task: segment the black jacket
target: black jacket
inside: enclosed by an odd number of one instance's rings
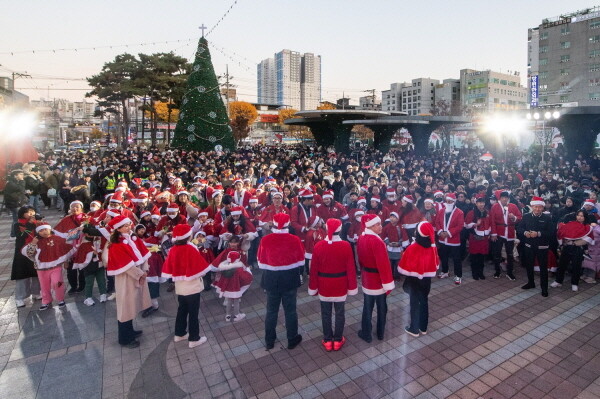
[[[536,216],[531,213],[525,213],[520,223],[516,226],[516,231],[520,240],[527,246],[536,248],[541,247],[548,247],[552,240],[556,238],[556,232],[552,218],[549,214],[542,213],[540,216]],[[523,234],[527,231],[535,231],[541,234],[534,238],[528,238]]]
[[[28,202],[28,198],[25,192],[26,189],[24,180],[18,181],[14,178],[10,178],[4,189],[4,196],[5,206],[8,208],[18,208]]]

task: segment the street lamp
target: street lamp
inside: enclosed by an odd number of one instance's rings
[[[543,115],[543,119],[539,112],[529,113],[526,116],[528,120],[535,119],[535,130],[536,136],[540,135],[539,136],[542,149],[542,162],[544,162],[545,154],[546,131],[545,126],[546,121],[555,120],[560,118],[560,111],[549,112],[551,111],[546,111]],[[542,132],[538,134],[537,127],[537,121],[542,118]]]

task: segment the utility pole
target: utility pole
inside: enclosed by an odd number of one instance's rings
[[[15,79],[18,78],[27,78],[27,77],[31,78],[31,75],[24,73],[12,72],[12,80],[13,84],[12,91],[15,91]]]
[[[370,89],[368,90],[364,90],[364,92],[371,93],[372,93],[370,97],[372,98],[372,108],[375,109],[375,101],[376,97],[375,95],[376,89]]]
[[[230,87],[235,87],[232,85],[230,85],[230,80],[234,79],[234,77],[229,75],[228,70],[228,64],[226,64],[226,73],[224,76],[226,80],[225,84],[226,90],[226,107],[228,117],[229,115],[229,93]]]

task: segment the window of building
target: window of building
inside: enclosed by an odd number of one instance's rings
[[[561,35],[568,35],[570,32],[570,27],[569,25],[565,25],[561,27]]]
[[[539,49],[539,53],[547,53],[548,51],[548,46],[540,46]]]
[[[431,99],[432,102],[434,99],[434,97],[429,98]]]
[[[540,40],[543,40],[548,39],[548,32],[542,32],[539,37]]]
[[[548,71],[540,71],[538,75],[539,79],[546,79],[548,76]]]
[[[561,44],[561,48],[567,49],[565,48],[570,48],[571,45],[570,41],[565,41],[560,43]]]
[[[417,99],[420,100],[421,100],[421,96],[418,96]]]
[[[560,76],[567,76],[569,75],[570,69],[568,68],[564,68],[560,70]]]
[[[418,94],[422,93],[421,92],[421,89],[418,89]]]
[[[600,50],[591,50],[589,54],[589,58],[593,58],[600,57]]]
[[[569,100],[569,95],[561,95],[559,99],[559,102],[564,103],[564,102],[568,102]]]
[[[420,87],[421,86],[421,82],[420,81],[416,84]]]
[[[542,84],[540,85],[539,86],[539,90],[546,90],[548,89],[548,85],[546,84]]]
[[[560,88],[563,89],[568,89],[569,87],[569,83],[567,82],[560,82]]]
[[[589,71],[592,72],[596,72],[600,71],[600,64],[591,64],[589,68]]]
[[[561,61],[561,63],[565,63],[570,61],[570,55],[566,54],[568,55],[561,55],[560,63]]]
[[[591,21],[589,24],[589,28],[591,29],[595,29],[600,28],[600,20],[596,20],[598,21]]]
[[[592,93],[589,93],[589,99],[592,100],[600,100],[600,92],[596,92]]]
[[[600,42],[600,35],[594,35],[596,36],[592,36],[589,38],[589,42],[592,43],[596,43]]]
[[[589,82],[589,86],[600,86],[600,78],[596,78],[594,79],[590,79]]]

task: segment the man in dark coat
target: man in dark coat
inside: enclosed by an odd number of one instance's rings
[[[6,208],[10,210],[13,218],[13,225],[11,229],[11,238],[16,236],[14,229],[14,226],[18,219],[18,208],[27,203],[28,199],[26,192],[26,189],[23,170],[18,169],[11,172],[11,176],[8,181],[4,190],[4,200]]]
[[[28,258],[21,254],[21,250],[26,243],[28,238],[35,235],[36,222],[35,211],[33,207],[29,206],[23,206],[18,211],[18,221],[13,225],[16,235],[15,248],[11,272],[11,280],[15,281],[15,302],[17,307],[25,307],[25,300],[31,296],[33,301],[35,299],[40,299],[40,287],[37,272],[32,261]]]

